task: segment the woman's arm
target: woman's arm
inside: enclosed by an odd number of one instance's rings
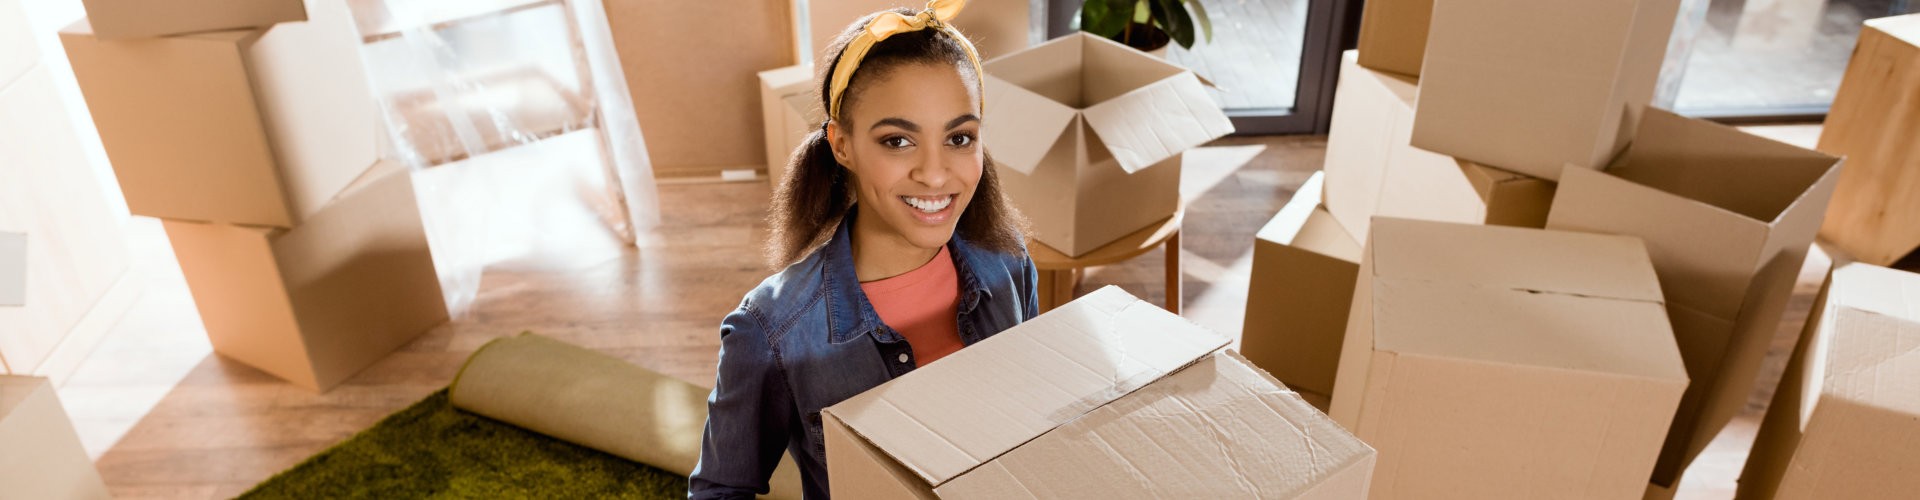
[[[1022,256],[1023,265],[1021,275],[1018,279],[1019,283],[1019,291],[1023,315],[1022,320],[1028,320],[1039,314],[1037,302],[1037,270],[1030,256],[1023,251]]]
[[[797,415],[785,377],[758,317],[744,304],[724,319],[721,328],[721,351],[714,389],[708,400],[709,410],[700,459],[689,480],[689,498],[694,500],[748,498],[769,492],[768,482],[789,439],[789,431],[797,422]]]

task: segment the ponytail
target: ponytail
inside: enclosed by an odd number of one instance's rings
[[[824,127],[811,132],[791,155],[783,178],[777,182],[768,221],[773,233],[766,250],[768,265],[777,269],[798,261],[814,248],[827,240],[853,203],[854,197],[850,191],[846,170],[836,161],[825,131]]]

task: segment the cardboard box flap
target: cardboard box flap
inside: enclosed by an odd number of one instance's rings
[[[1920,46],[1920,14],[1905,15],[1877,18],[1864,21],[1865,26],[1881,32],[1914,46]]]
[[[1664,301],[1641,239],[1622,236],[1552,231],[1553,237],[1541,237],[1546,231],[1537,229],[1470,225],[1378,217],[1373,220],[1372,244],[1368,249],[1374,259],[1374,273],[1376,277],[1456,283],[1487,287],[1659,303]]]
[[[1120,166],[1130,174],[1190,149],[1233,132],[1234,128],[1227,116],[1207,94],[1197,78],[1190,72],[1183,72],[1167,79],[1090,107],[1083,112],[1088,124],[1096,133]]]
[[[1910,414],[1920,414],[1920,390],[1914,390],[1911,381],[1920,380],[1920,275],[1866,264],[1849,264],[1834,271],[1827,298],[1837,308],[1826,315],[1833,323],[1823,359],[1827,366],[1812,373],[1828,373],[1823,393],[1830,397],[1840,397],[1867,405]]]
[[[1372,449],[1232,351],[1223,351],[1037,438],[934,490],[945,498],[1296,498],[1347,470],[1365,466],[1375,456]]]
[[[1648,107],[1642,116],[1635,140],[1617,164],[1607,169],[1607,173],[1648,187],[1704,203],[1762,222],[1773,223],[1829,175],[1838,175],[1834,171],[1841,159],[1816,151],[1775,141],[1720,124],[1687,118],[1661,109]]]
[[[807,91],[815,76],[814,66],[810,64],[802,64],[763,71],[756,73],[763,87],[781,95]]]
[[[1109,286],[887,383],[824,410],[862,438],[883,451],[932,486],[938,486],[1050,430],[1186,366],[1227,344],[1227,339]]]
[[[1360,261],[1362,250],[1357,240],[1333,220],[1331,215],[1320,204],[1324,173],[1316,171],[1294,194],[1294,198],[1255,235],[1257,239],[1297,248],[1353,262]]]
[[[1072,108],[988,73],[984,78],[986,96],[982,136],[996,164],[1010,167],[1024,174],[1032,174],[1043,158],[1053,147],[1078,113]]]
[[[1441,358],[1609,374],[1673,381],[1683,385],[1689,380],[1665,309],[1657,302],[1605,299],[1571,294],[1535,293],[1519,290],[1427,283],[1408,280],[1385,280],[1374,284],[1375,304],[1388,304],[1373,311],[1376,351]]]

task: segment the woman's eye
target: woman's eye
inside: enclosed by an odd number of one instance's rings
[[[948,139],[948,144],[955,147],[965,147],[973,144],[975,140],[974,136],[970,134],[955,134]]]
[[[881,145],[894,149],[901,149],[912,146],[912,142],[907,138],[903,136],[892,136],[881,140]]]

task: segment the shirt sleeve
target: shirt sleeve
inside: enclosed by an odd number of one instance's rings
[[[1037,270],[1030,256],[1023,251],[1021,256],[1022,264],[1022,272],[1019,278],[1020,284],[1019,294],[1023,313],[1022,321],[1031,319],[1038,314],[1037,295]]]
[[[724,319],[721,328],[721,347],[714,389],[708,399],[709,411],[704,433],[700,459],[689,479],[689,498],[694,500],[715,499],[746,499],[769,492],[769,479],[778,464],[798,418],[784,373],[772,348],[767,342],[767,333],[753,311],[744,304]]]

